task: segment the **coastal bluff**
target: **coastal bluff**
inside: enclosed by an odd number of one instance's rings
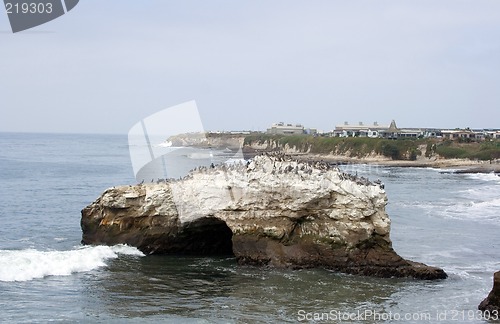
[[[393,250],[390,238],[390,220],[385,210],[387,199],[383,186],[363,178],[344,173],[324,162],[309,162],[294,160],[284,155],[264,155],[257,155],[250,163],[197,168],[180,180],[160,180],[154,183],[114,187],[107,190],[95,201],[83,209],[81,221],[83,244],[127,244],[136,247],[147,254],[192,254],[196,255],[231,254],[235,256],[238,263],[243,264],[296,268],[322,267],[346,273],[382,277],[409,277],[421,279],[443,279],[448,276],[442,269],[403,259]]]

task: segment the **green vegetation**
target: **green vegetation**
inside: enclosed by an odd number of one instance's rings
[[[435,152],[439,155],[445,158],[451,159],[456,158],[467,158],[468,154],[467,150],[461,147],[458,147],[452,144],[454,143],[450,141],[445,141],[436,146],[436,148]]]
[[[246,135],[244,141],[244,145],[250,145],[254,143],[262,144],[270,140],[271,141],[279,141],[284,136],[277,135],[273,135],[261,133],[257,134],[249,135]]]
[[[309,151],[315,154],[328,154],[332,153],[352,157],[363,157],[373,153],[384,155],[396,160],[403,159],[410,159],[415,160],[421,153],[418,146],[426,141],[422,140],[408,140],[404,139],[398,140],[393,140],[377,138],[369,138],[351,137],[347,138],[333,137],[316,137],[304,135],[298,135],[286,136],[278,135],[258,134],[245,137],[245,146],[254,143],[262,144],[269,140],[278,143],[281,147],[287,144],[291,147],[295,147],[302,151]]]
[[[345,138],[335,137],[316,137],[308,135],[294,135],[288,136],[280,135],[258,134],[245,136],[245,145],[249,145],[253,143],[263,144],[269,141],[273,142],[282,147],[288,144],[289,147],[294,147],[303,152],[309,151],[314,154],[331,154],[344,155],[348,157],[364,157],[373,153],[386,156],[396,160],[416,160],[422,153],[419,147],[426,147],[425,155],[428,159],[436,154],[445,158],[455,158],[487,160],[500,158],[500,141],[488,141],[480,143],[475,142],[469,143],[464,143],[449,141],[442,141],[435,139],[400,139],[394,140],[378,138],[354,137]]]
[[[489,160],[496,159],[500,158],[500,141],[486,141],[481,143],[473,142],[468,143],[458,142],[453,142],[448,140],[440,143],[436,146],[436,153],[445,158],[464,158],[476,160]]]

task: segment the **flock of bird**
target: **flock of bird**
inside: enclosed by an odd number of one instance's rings
[[[311,175],[315,169],[321,172],[325,172],[331,170],[337,171],[341,181],[352,181],[360,185],[368,186],[377,185],[384,190],[384,184],[378,179],[372,182],[367,178],[353,174],[341,171],[336,164],[332,164],[324,161],[314,161],[294,159],[290,156],[280,152],[274,152],[270,153],[266,152],[254,157],[253,162],[253,166],[251,161],[227,164],[223,163],[215,165],[213,163],[209,166],[199,166],[189,171],[187,175],[178,179],[169,178],[167,179],[151,179],[151,183],[159,184],[192,179],[194,174],[201,173],[205,173],[221,171],[226,173],[235,171],[242,172],[248,172],[260,165],[263,172],[269,172],[274,175],[275,173],[282,174],[290,173]],[[271,170],[266,170],[266,163],[260,163],[261,158],[273,162]],[[144,184],[144,179],[138,185]]]

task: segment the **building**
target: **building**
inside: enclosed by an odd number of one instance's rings
[[[424,137],[427,138],[441,138],[442,136],[442,130],[440,129],[429,128],[425,128],[424,131]]]
[[[364,125],[362,121],[357,125],[351,125],[347,122],[343,122],[345,124],[336,126],[334,132],[334,136],[339,137],[369,137],[373,138],[380,137],[380,132],[386,130],[390,127],[388,126],[379,125],[376,121],[371,125]]]
[[[391,139],[404,138],[433,138],[442,136],[441,129],[425,128],[398,128],[395,121],[393,119],[389,126],[380,125],[376,122],[371,125],[365,125],[361,122],[357,125],[350,125],[346,122],[342,125],[336,126],[334,132],[334,136],[341,137],[360,137],[383,138]]]
[[[455,140],[460,140],[458,139],[467,140],[474,140],[483,138],[485,137],[481,134],[477,134],[473,131],[469,129],[456,129],[452,130],[442,130],[442,135],[444,139]]]
[[[484,132],[485,138],[492,139],[500,139],[500,130],[494,129],[486,129],[482,132]]]
[[[392,120],[390,126],[386,129],[382,130],[380,133],[380,137],[384,138],[393,139],[400,137],[401,130],[396,126],[395,120]]]
[[[389,139],[408,138],[416,139],[419,138],[433,138],[442,136],[441,130],[437,129],[425,128],[397,128],[396,123],[393,119],[391,123],[387,130],[383,130],[380,137]]]
[[[278,123],[276,123],[272,124],[271,128],[268,128],[267,131],[268,134],[279,135],[295,135],[304,134],[305,132],[304,128],[305,127],[300,124],[292,125],[294,124],[285,124],[282,122]]]

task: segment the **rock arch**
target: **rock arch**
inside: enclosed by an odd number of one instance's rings
[[[172,249],[170,252],[174,253],[196,255],[233,255],[232,244],[232,232],[225,222],[214,217],[203,217],[187,224],[183,226],[176,241],[171,244]]]

